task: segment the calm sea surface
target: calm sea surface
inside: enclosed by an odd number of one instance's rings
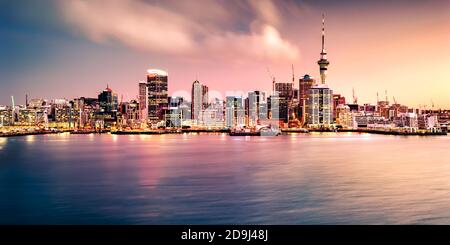
[[[305,135],[286,135],[275,137],[231,137],[225,134],[179,135],[47,135],[10,138],[0,138],[0,223],[5,224],[417,224],[450,224],[450,137],[405,137],[362,134],[329,133]]]

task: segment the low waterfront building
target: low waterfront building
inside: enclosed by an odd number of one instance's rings
[[[355,115],[356,113],[351,111],[349,106],[341,104],[336,107],[336,113],[337,117],[336,120],[336,124],[341,126],[342,128],[351,129],[355,129],[357,128],[357,124],[355,120]]]
[[[420,114],[422,115],[418,115],[418,128],[424,130],[430,131],[433,132],[438,131],[440,130],[440,126],[437,115],[425,114]]]
[[[346,103],[345,97],[340,95],[341,94],[333,94],[333,121],[336,122],[338,115],[337,111],[337,107],[341,105],[345,105]]]
[[[381,125],[385,125],[389,124],[388,120],[381,116],[376,115],[372,114],[366,114],[362,112],[354,114],[354,119],[358,128],[365,128],[378,127]]]
[[[394,119],[394,123],[395,123],[397,127],[403,128],[407,128],[418,129],[418,118],[416,113],[401,113],[395,121]]]
[[[359,106],[359,112],[363,112],[365,114],[375,114],[376,112],[376,105],[366,104]]]
[[[12,111],[9,107],[5,106],[0,106],[0,125],[1,127],[6,126],[10,126],[12,121]]]

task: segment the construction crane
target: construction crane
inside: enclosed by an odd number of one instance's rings
[[[358,102],[358,98],[356,97],[354,88],[352,88],[353,102],[355,104],[359,103]]]
[[[271,72],[270,71],[268,67],[266,67],[267,72],[269,76],[272,81],[272,92],[274,96],[275,94],[275,78]]]
[[[397,101],[394,95],[393,98],[394,104],[397,104]]]

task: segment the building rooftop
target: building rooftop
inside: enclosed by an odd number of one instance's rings
[[[329,89],[329,88],[328,84],[317,84],[315,85],[314,85],[310,88],[318,88]]]
[[[150,75],[166,76],[168,76],[168,73],[165,71],[157,69],[148,69],[147,72]]]

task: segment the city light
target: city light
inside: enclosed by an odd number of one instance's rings
[[[82,97],[71,99],[56,99],[50,100],[39,98],[28,100],[26,105],[16,105],[12,96],[12,106],[0,106],[1,136],[56,133],[67,132],[78,134],[107,133],[118,134],[152,134],[216,132],[227,133],[234,136],[274,136],[284,133],[335,132],[358,132],[403,135],[433,135],[446,134],[450,118],[450,110],[414,108],[399,104],[394,96],[393,104],[389,99],[386,89],[384,99],[377,98],[377,103],[373,105],[368,103],[360,104],[353,89],[353,102],[348,102],[344,96],[335,93],[328,83],[327,74],[330,63],[327,58],[325,24],[325,17],[323,14],[322,23],[320,59],[316,62],[319,67],[320,82],[307,74],[298,78],[298,87],[292,64],[292,82],[281,82],[271,75],[272,91],[249,91],[247,96],[226,96],[225,100],[214,97],[218,93],[211,93],[207,83],[196,79],[192,83],[191,92],[181,94],[191,94],[190,98],[179,96],[168,96],[169,74],[164,70],[153,68],[147,70],[146,81],[135,82],[140,91],[135,100],[125,101],[119,97],[117,92],[107,85],[97,98]]]

